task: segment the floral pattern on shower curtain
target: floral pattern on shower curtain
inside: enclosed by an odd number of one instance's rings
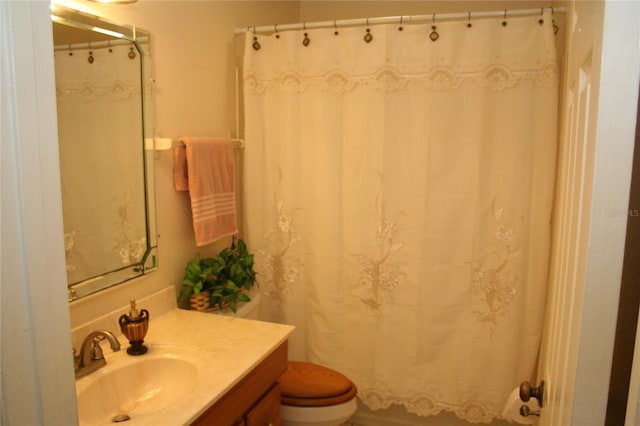
[[[317,29],[256,36],[261,49],[253,49],[254,34],[247,33],[244,58],[246,223],[247,239],[255,251],[265,319],[289,323],[298,327],[290,342],[290,357],[323,364],[343,372],[358,385],[360,401],[375,410],[397,404],[422,417],[447,411],[471,422],[488,422],[500,416],[510,391],[533,375],[540,341],[547,283],[552,195],[555,173],[558,72],[551,15],[545,13],[542,25],[537,16],[502,19],[477,19],[470,28],[463,21],[438,22],[438,40],[430,41],[431,24],[370,26],[371,43],[364,42],[365,27]],[[304,32],[311,42],[303,46]]]

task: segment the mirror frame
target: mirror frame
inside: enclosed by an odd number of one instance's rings
[[[144,150],[143,161],[143,167],[145,195],[145,211],[147,248],[140,261],[123,267],[101,273],[82,281],[68,284],[68,298],[70,302],[142,276],[156,270],[158,266],[157,245],[157,233],[155,199],[153,124],[153,98],[152,93],[153,79],[151,69],[150,46],[150,33],[133,25],[125,25],[114,22],[70,8],[51,4],[51,18],[53,22],[83,30],[101,33],[132,42],[141,58],[141,94],[143,130],[143,135],[140,144],[140,149]]]

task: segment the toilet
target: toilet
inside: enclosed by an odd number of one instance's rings
[[[289,361],[287,371],[280,377],[281,403],[281,414],[283,426],[339,426],[350,418],[355,412],[357,408],[357,388],[349,379],[340,373],[329,368],[307,362]]]
[[[357,388],[346,376],[329,368],[312,363],[296,361],[289,361],[287,369],[279,379],[281,394],[281,417],[283,426],[339,426],[349,419],[355,412],[357,408]],[[238,306],[238,310],[235,314],[228,309],[212,311],[213,313],[250,319],[258,319],[260,296],[259,292],[250,293],[251,301]]]

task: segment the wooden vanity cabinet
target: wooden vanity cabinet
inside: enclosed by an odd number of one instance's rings
[[[287,368],[287,342],[284,342],[236,385],[192,423],[193,426],[281,426],[280,407],[280,390],[278,380]]]
[[[252,407],[245,417],[245,426],[266,426],[270,425],[275,426],[279,426],[281,423],[280,411],[281,397],[279,384],[275,383],[272,387],[260,400],[254,407]]]

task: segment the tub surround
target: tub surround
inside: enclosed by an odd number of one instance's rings
[[[172,344],[198,348],[202,352],[206,366],[202,370],[204,386],[197,386],[183,401],[157,414],[162,417],[152,416],[137,421],[133,419],[127,424],[157,424],[159,419],[166,421],[170,419],[172,424],[189,424],[195,420],[247,377],[251,375],[252,371],[275,352],[281,351],[295,327],[220,315],[213,315],[179,309],[175,305],[175,287],[171,286],[139,301],[138,306],[149,310],[150,316],[149,330],[145,340],[152,352],[155,345]],[[105,328],[115,333],[119,332],[117,320],[122,313],[127,311],[129,305],[124,305],[122,308],[87,324],[72,330],[72,337],[75,345],[90,331],[100,328]],[[105,358],[107,362],[105,369],[109,368],[110,357],[115,360],[120,354],[105,350]],[[91,381],[91,375],[76,382],[78,390],[83,387],[82,381]],[[129,342],[121,334],[117,336],[124,348]],[[166,301],[169,295],[173,301],[173,307]]]

